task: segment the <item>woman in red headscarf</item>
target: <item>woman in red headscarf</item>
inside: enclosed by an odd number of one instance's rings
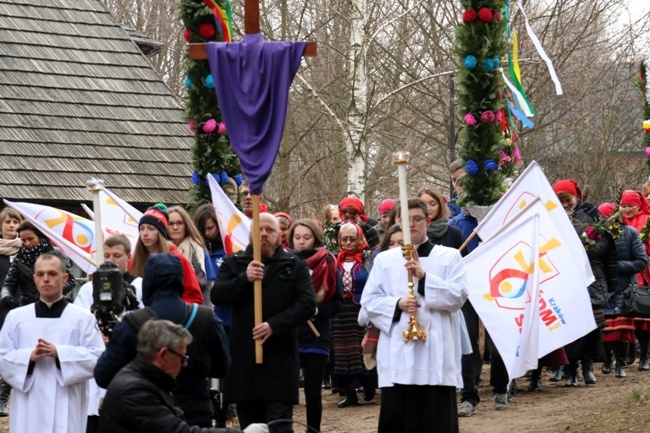
[[[359,199],[354,197],[345,197],[339,204],[339,213],[341,220],[341,224],[336,229],[336,234],[338,238],[338,230],[343,223],[353,223],[359,225],[361,228],[364,236],[371,250],[375,248],[379,244],[380,240],[379,234],[374,227],[368,224],[368,220],[363,202]]]
[[[358,404],[356,389],[363,386],[364,390],[364,399],[369,402],[374,397],[376,388],[376,374],[372,374],[365,369],[361,344],[364,336],[365,328],[358,325],[358,316],[361,308],[360,301],[362,293],[368,277],[371,265],[370,252],[362,230],[358,224],[350,223],[343,223],[339,229],[338,240],[339,250],[337,258],[337,279],[343,288],[343,307],[338,316],[334,318],[332,326],[333,366],[332,387],[345,390],[345,399],[340,402],[338,407],[342,408]]]
[[[650,215],[650,207],[646,199],[639,191],[627,190],[622,193],[620,204],[620,209],[623,216],[623,223],[632,227],[640,234],[648,222],[648,218]],[[650,364],[648,361],[648,348],[650,341],[650,319],[636,318],[634,320],[636,338],[639,340],[641,355],[638,369],[641,371],[646,371],[650,370]],[[648,273],[647,261],[642,273],[637,274],[638,285],[650,286],[650,273]],[[644,246],[646,254],[650,253],[650,238],[641,237]],[[631,349],[632,354],[628,355],[628,361],[634,362],[634,354]]]

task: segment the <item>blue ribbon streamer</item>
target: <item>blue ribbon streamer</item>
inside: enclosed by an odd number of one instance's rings
[[[516,98],[513,98],[516,106],[518,107],[513,107],[509,100],[506,98],[506,104],[511,113],[522,122],[522,126],[525,128],[533,128],[534,124],[521,110],[517,103]]]

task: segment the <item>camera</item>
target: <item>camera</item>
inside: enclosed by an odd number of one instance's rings
[[[133,310],[138,308],[138,303],[132,286],[125,282],[123,275],[118,266],[111,262],[106,262],[101,264],[93,276],[93,304],[91,308],[96,317],[99,327],[103,334],[110,338],[115,325],[121,321],[121,315],[126,310]]]

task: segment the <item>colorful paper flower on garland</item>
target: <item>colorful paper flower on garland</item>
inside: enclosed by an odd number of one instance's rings
[[[496,161],[492,159],[488,159],[483,162],[483,165],[486,171],[490,172],[491,171],[495,171],[499,169],[499,165]]]
[[[491,10],[488,8],[484,7],[479,10],[478,15],[480,20],[485,23],[489,23],[492,22],[493,18],[493,14]]]
[[[650,158],[650,146],[646,146],[646,156],[649,160]]]
[[[500,157],[500,161],[501,160],[499,165],[502,166],[506,163],[510,162],[512,159],[511,157],[506,154],[503,150],[499,150],[498,153]]]
[[[495,66],[493,61],[491,58],[487,58],[483,61],[482,65],[483,69],[488,72],[492,72],[495,68]]]
[[[190,89],[192,84],[192,81],[190,77],[186,77],[186,80],[185,78],[184,83],[187,89]]]
[[[519,164],[521,161],[521,156],[520,151],[518,147],[514,147],[516,148],[512,151],[512,157],[513,155],[515,164]]]
[[[194,171],[192,174],[191,179],[192,183],[197,186],[199,186],[201,182],[201,180],[200,176],[197,171]]]
[[[495,121],[496,116],[494,112],[490,110],[485,110],[481,115],[481,122],[484,123],[490,123]]]
[[[464,119],[467,125],[472,126],[473,126],[477,125],[477,121],[475,117],[472,113],[467,113],[464,117]]]
[[[646,133],[650,133],[650,120],[645,120],[643,123],[643,129]]]
[[[222,170],[221,176],[219,182],[219,184],[223,186],[224,185],[227,183],[229,178],[226,172]]]
[[[498,57],[495,57],[492,61],[495,69],[500,67],[500,61]]]
[[[188,124],[188,130],[192,133],[196,133],[198,129],[198,123],[196,120],[192,119]]]
[[[477,174],[479,170],[478,164],[475,161],[471,160],[467,160],[466,163],[466,171],[468,174],[473,176]]]
[[[217,123],[215,119],[210,119],[204,123],[202,129],[205,133],[211,133],[215,131],[217,127]]]
[[[462,18],[464,23],[471,23],[475,21],[477,17],[477,13],[475,9],[471,8],[464,11]]]
[[[205,23],[200,26],[199,30],[199,34],[205,39],[212,39],[215,35],[215,28],[212,24]]]
[[[227,130],[226,126],[224,122],[220,122],[218,126],[218,134],[223,135],[227,132]]]
[[[189,29],[185,29],[184,33],[183,34],[185,40],[189,42],[192,36],[192,31]]]
[[[465,57],[464,62],[465,67],[470,70],[475,69],[477,65],[477,61],[476,57],[472,55],[469,55]]]
[[[205,86],[210,89],[214,89],[215,86],[213,76],[212,78],[212,74],[210,74],[205,78],[204,83],[205,81]]]
[[[243,181],[243,176],[240,172],[239,174],[236,174],[233,178],[235,181],[237,185],[237,187],[240,187],[242,185]]]

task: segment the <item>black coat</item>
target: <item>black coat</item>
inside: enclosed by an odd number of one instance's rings
[[[297,328],[315,315],[315,296],[312,282],[306,262],[279,246],[271,257],[263,261],[265,265],[262,287],[262,309],[263,321],[269,323],[273,334],[263,345],[263,364],[255,364],[255,341],[251,338],[254,325],[254,296],[253,283],[248,281],[246,274],[247,267],[252,260],[252,248],[248,247],[245,251],[226,257],[221,266],[210,298],[215,305],[231,305],[230,349],[233,362],[230,372],[224,380],[223,388],[225,399],[232,402],[258,400],[298,403],[299,362],[297,334]]]
[[[119,372],[109,387],[103,402],[99,427],[99,433],[215,433],[240,432],[232,429],[190,427],[183,419],[183,411],[176,405],[171,393],[174,386],[174,379],[155,366],[138,357]]]
[[[0,300],[10,295],[13,299],[20,290],[19,305],[22,306],[27,305],[37,301],[41,297],[38,291],[33,278],[34,272],[34,264],[30,265],[24,262],[19,253],[12,262],[7,275],[4,281],[0,296]],[[66,295],[70,293],[75,285],[75,278],[71,270],[71,261],[66,258],[66,268],[68,276],[68,280],[63,287],[63,294]],[[44,253],[53,252],[55,248],[50,245],[44,249]]]
[[[197,338],[195,328],[191,326],[190,331],[195,338],[187,349],[190,360],[188,366],[182,369],[177,379],[178,384],[175,394],[187,412],[202,413],[209,410],[210,396],[206,377],[224,377],[229,367],[230,359],[227,338],[221,321],[213,314],[212,323],[207,323],[201,334],[201,339]],[[180,299],[183,289],[182,267],[179,260],[171,255],[157,255],[149,259],[143,280],[143,303],[154,311],[158,318],[168,320],[177,324],[185,324],[187,320],[188,305]],[[122,320],[114,329],[112,337],[105,351],[99,359],[93,372],[97,383],[101,388],[107,388],[120,369],[125,366],[136,357],[137,332],[127,320]],[[206,359],[209,371],[194,362],[199,359]],[[202,310],[209,308],[201,306]]]

